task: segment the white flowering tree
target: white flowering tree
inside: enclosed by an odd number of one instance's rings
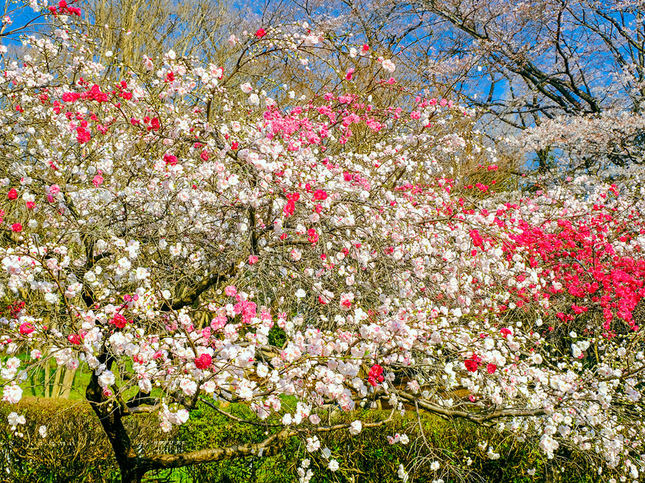
[[[2,239],[0,247],[2,297],[9,307],[0,322],[2,400],[17,404],[27,378],[52,361],[70,372],[83,365],[93,372],[85,393],[110,442],[125,481],[139,481],[147,471],[277,452],[288,438],[301,437],[311,452],[321,451],[318,435],[382,426],[388,419],[337,424],[322,421],[330,405],[346,411],[389,404],[393,411],[415,410],[497,426],[519,438],[534,437],[549,457],[563,444],[595,453],[636,479],[642,469],[643,435],[641,394],[645,364],[638,309],[645,292],[644,192],[637,178],[627,186],[606,185],[581,177],[527,196],[519,192],[495,192],[495,182],[483,183],[477,171],[490,175],[497,170],[496,158],[466,128],[470,111],[445,100],[416,98],[412,110],[374,104],[351,83],[354,71],[377,64],[385,75],[381,89],[396,89],[396,64],[356,45],[355,70],[341,73],[337,89],[307,99],[280,86],[267,93],[213,65],[169,52],[162,58],[143,57],[139,75],[123,64],[98,63],[93,41],[66,22],[76,13],[64,3],[55,7],[56,36],[28,38],[28,52],[18,61],[5,60],[0,88],[4,108],[0,120]],[[268,433],[264,442],[174,454],[140,454],[132,443],[123,419],[155,412],[163,429],[186,423],[191,410],[204,403],[237,420],[218,404],[223,401],[247,404]],[[283,53],[319,58],[326,53],[324,36],[293,26],[266,26],[230,42],[240,55]],[[475,172],[452,174],[461,162],[479,166]],[[25,421],[15,412],[9,423],[16,427]]]

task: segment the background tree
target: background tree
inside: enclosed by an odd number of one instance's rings
[[[531,1],[518,3],[465,1],[441,2],[429,0],[417,3],[418,8],[442,20],[466,41],[469,55],[478,58],[477,69],[469,72],[464,94],[472,104],[484,107],[492,115],[516,128],[523,129],[550,120],[549,127],[556,118],[563,128],[575,129],[577,122],[566,119],[574,116],[588,118],[590,123],[602,116],[602,122],[622,125],[641,124],[641,108],[643,96],[643,14],[641,2],[555,1]],[[587,169],[601,162],[619,164],[640,163],[641,130],[619,128],[605,135],[606,143],[600,151],[598,145],[571,158],[575,168],[578,163]],[[547,168],[549,150],[557,144],[537,150],[541,169]],[[475,97],[465,92],[479,92],[483,86],[489,86],[487,95]]]
[[[512,4],[502,1],[430,1],[407,2],[346,0],[321,4],[309,2],[293,14],[311,21],[334,17],[335,35],[340,39],[359,39],[371,45],[385,57],[397,57],[397,80],[407,82],[417,90],[428,89],[438,97],[454,97],[486,114],[482,121],[483,130],[492,141],[519,133],[547,121],[551,127],[557,122],[559,129],[573,131],[581,125],[571,117],[582,117],[620,126],[604,136],[601,146],[594,142],[584,153],[574,145],[550,144],[535,151],[538,167],[543,171],[550,169],[554,158],[561,158],[564,168],[590,170],[609,165],[640,164],[641,130],[628,126],[641,124],[643,56],[642,7],[640,2],[555,1],[539,0]],[[578,132],[580,136],[594,137],[592,133]]]

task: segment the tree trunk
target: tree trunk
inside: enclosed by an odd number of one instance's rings
[[[86,398],[97,416],[114,452],[121,475],[122,483],[139,483],[149,468],[142,465],[139,457],[133,447],[127,431],[123,423],[123,416],[121,407],[107,398],[98,382],[98,377],[94,372],[86,389]],[[107,368],[111,367],[112,361],[107,354],[99,355],[99,361],[106,364]]]
[[[121,483],[140,483],[145,472],[140,471],[134,467],[130,467],[128,466],[124,467],[120,466],[121,478]]]
[[[51,390],[51,396],[52,398],[56,398],[60,397],[60,385],[61,375],[63,371],[63,366],[58,366],[55,373],[54,380]]]
[[[51,376],[50,371],[50,366],[49,361],[45,364],[44,381],[43,390],[45,398],[49,398],[51,394],[50,389],[50,380]]]
[[[86,389],[86,398],[101,423],[102,428],[111,444],[121,475],[121,482],[126,483],[140,483],[144,475],[150,470],[175,468],[236,458],[263,455],[268,456],[276,454],[283,446],[285,441],[296,433],[286,428],[278,433],[273,434],[260,443],[250,444],[243,444],[222,448],[213,448],[177,454],[140,455],[135,451],[123,422],[123,418],[128,408],[112,400],[104,394],[103,389],[100,385],[96,373],[92,373],[90,380]],[[106,369],[110,370],[114,360],[105,352],[98,356],[99,364],[105,364]]]
[[[61,397],[65,399],[69,399],[70,395],[77,369],[72,369],[66,368],[63,378],[61,390]]]

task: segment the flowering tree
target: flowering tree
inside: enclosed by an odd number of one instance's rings
[[[291,437],[303,438],[312,453],[320,450],[319,436],[340,430],[353,434],[388,421],[335,424],[321,419],[331,405],[346,411],[387,403],[393,410],[415,410],[497,426],[519,438],[535,437],[550,458],[562,444],[595,453],[636,479],[642,469],[643,434],[641,393],[645,363],[637,311],[645,292],[643,189],[636,178],[628,186],[606,185],[589,178],[569,179],[527,197],[519,191],[495,192],[496,158],[468,130],[469,111],[447,100],[416,97],[410,110],[378,105],[354,87],[353,73],[377,63],[384,76],[380,89],[396,89],[395,63],[358,45],[354,70],[341,73],[337,90],[303,99],[281,86],[267,93],[213,65],[169,51],[161,58],[144,57],[138,74],[123,64],[98,63],[92,38],[78,33],[68,21],[77,11],[63,2],[49,10],[58,24],[55,38],[29,37],[29,52],[18,62],[5,61],[0,87],[5,108],[0,119],[2,205],[2,296],[11,307],[0,321],[3,401],[18,403],[25,379],[51,360],[71,371],[84,364],[93,372],[85,393],[109,439],[125,481],[139,481],[147,471],[252,455],[273,454]],[[264,442],[175,454],[138,454],[122,421],[141,413],[156,413],[164,430],[186,422],[196,405],[207,404],[236,419],[218,406],[219,400],[247,404],[268,433]],[[316,56],[326,39],[297,25],[263,27],[231,42],[245,54]],[[16,412],[10,422],[16,427],[25,422]],[[455,169],[462,163],[477,167],[466,172]]]
[[[149,56],[159,54],[171,48],[185,55],[198,52],[212,59],[217,59],[220,52],[227,53],[230,49],[222,36],[230,29],[230,24],[236,21],[239,30],[239,17],[228,2],[223,1],[197,0],[182,2],[148,0],[144,2],[132,0],[95,0],[85,3],[88,26],[100,42],[100,52],[104,54],[111,52],[119,56],[120,60],[130,65],[133,69],[140,66],[140,57],[145,54]],[[93,28],[100,25],[104,28]]]
[[[543,123],[547,124],[543,131],[548,133],[557,119],[556,131],[572,131],[571,136],[582,135],[593,141],[593,149],[583,155],[567,151],[565,161],[576,170],[602,169],[611,164],[623,165],[641,163],[644,55],[641,40],[643,33],[643,2],[630,0],[609,2],[593,0],[529,0],[520,2],[456,0],[350,0],[341,2],[325,1],[328,16],[337,12],[335,33],[339,36],[365,39],[396,56],[398,81],[407,81],[421,89],[429,88],[445,97],[458,98],[485,111],[486,131],[496,141],[502,132],[514,134]],[[545,171],[553,167],[553,155],[560,143],[547,144],[551,136],[547,135],[542,140],[537,158],[540,168]],[[591,126],[616,123],[602,136],[607,142],[598,142]],[[319,9],[302,7],[302,16],[323,8],[311,1]],[[583,123],[588,129],[586,133],[576,131]]]
[[[468,46],[458,51],[468,73],[459,75],[465,79],[462,92],[472,105],[485,106],[488,112],[513,128],[525,129],[561,117],[567,127],[617,121],[634,127],[612,129],[609,146],[601,149],[598,156],[584,156],[582,160],[574,158],[574,168],[588,169],[594,165],[643,163],[638,154],[642,145],[642,113],[643,91],[643,46],[639,40],[643,34],[643,2],[630,0],[611,2],[592,0],[558,1],[544,0],[530,0],[511,5],[502,1],[475,2],[467,0],[438,1],[434,0],[418,0],[410,3],[432,19],[442,22],[458,40],[436,42],[439,51],[453,51],[460,43]],[[548,168],[548,156],[550,145],[537,153],[541,168]],[[484,86],[488,93],[481,92]]]

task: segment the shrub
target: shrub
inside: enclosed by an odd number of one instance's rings
[[[69,481],[98,482],[118,481],[118,467],[108,440],[87,401],[25,397],[18,405],[0,405],[0,466],[3,475],[11,475],[10,481],[51,482]],[[145,450],[170,449],[159,445],[171,446],[175,444],[173,434],[162,433],[156,417],[143,415],[127,421],[134,442]],[[12,430],[7,419],[9,414],[14,411],[25,417],[27,423]],[[39,430],[42,425],[46,428],[46,438],[41,437]]]

